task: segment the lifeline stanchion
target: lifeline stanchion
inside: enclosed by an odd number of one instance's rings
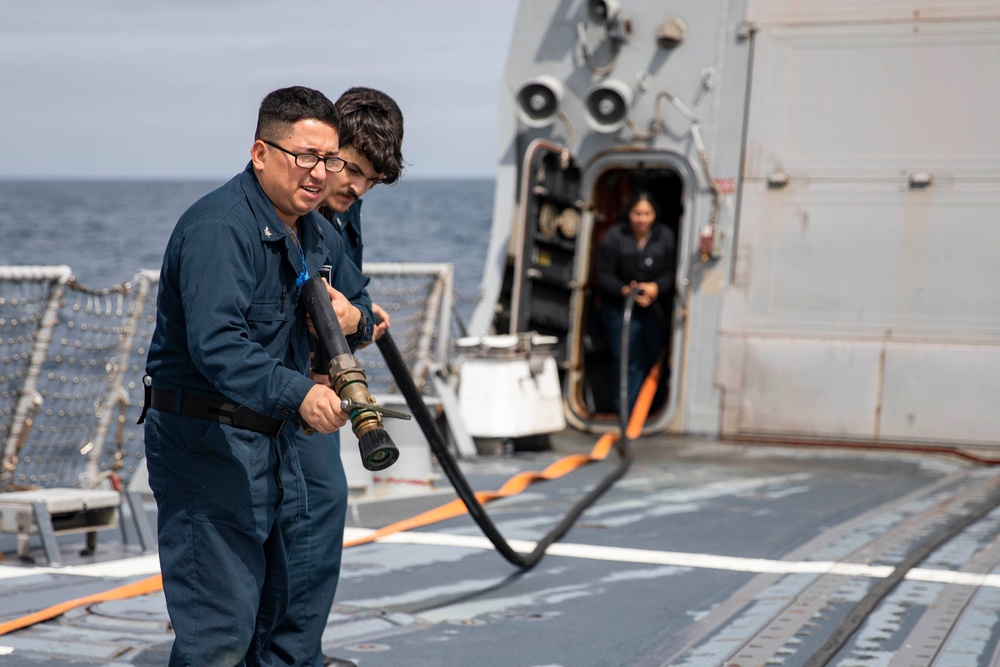
[[[620,457],[619,464],[576,504],[566,514],[552,530],[537,542],[535,547],[529,554],[522,554],[514,550],[495,526],[469,484],[444,440],[423,400],[395,343],[387,330],[377,342],[379,349],[399,388],[443,470],[470,514],[499,553],[512,564],[525,570],[533,568],[540,561],[548,547],[568,532],[579,516],[619,479],[625,474],[631,464],[632,456],[628,443],[630,439],[626,429],[629,408],[622,409],[623,421],[621,437],[615,445]],[[623,330],[628,326],[635,295],[630,295],[626,301],[625,308],[629,317],[623,321]]]

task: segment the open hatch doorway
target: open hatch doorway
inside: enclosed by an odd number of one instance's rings
[[[580,372],[567,388],[568,406],[575,416],[596,427],[613,426],[618,418],[613,406],[613,395],[618,389],[618,370],[611,355],[611,345],[619,342],[610,340],[601,316],[601,297],[596,286],[596,263],[597,249],[607,231],[624,220],[626,205],[635,192],[646,191],[652,196],[657,212],[657,221],[672,231],[675,239],[674,274],[671,286],[677,285],[676,274],[681,268],[682,227],[685,209],[684,180],[676,169],[665,166],[649,167],[641,164],[637,167],[616,167],[605,170],[595,180],[590,199],[592,219],[586,277],[577,339],[574,346],[579,354],[578,360]],[[662,348],[666,353],[663,357],[659,387],[650,411],[650,423],[655,422],[669,406],[676,374],[672,368],[675,323],[674,318],[676,295],[671,294],[669,298],[662,298],[664,315]]]

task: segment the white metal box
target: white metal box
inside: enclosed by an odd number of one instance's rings
[[[566,427],[558,369],[552,350],[557,341],[556,337],[525,334],[461,338],[457,342],[460,351],[458,395],[461,415],[467,431],[474,437],[519,437],[556,432]]]

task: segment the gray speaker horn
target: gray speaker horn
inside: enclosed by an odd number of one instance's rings
[[[516,94],[516,106],[518,119],[526,126],[533,128],[541,128],[552,124],[558,115],[564,91],[563,84],[553,76],[547,75],[542,75],[523,84]]]
[[[617,132],[625,125],[633,95],[631,88],[620,80],[610,79],[590,88],[585,95],[584,118],[589,127],[596,132],[603,133],[610,133]]]
[[[618,0],[588,0],[587,4],[588,16],[590,21],[597,24],[604,24],[613,19],[617,16],[619,9],[619,4]]]

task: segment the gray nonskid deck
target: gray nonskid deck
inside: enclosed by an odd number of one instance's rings
[[[530,572],[520,572],[494,551],[467,515],[346,550],[339,594],[322,642],[327,653],[353,659],[363,667],[468,664],[504,666],[672,665],[690,667],[801,665],[852,605],[924,536],[1000,480],[1000,471],[938,456],[722,445],[714,442],[660,439],[636,442],[634,466]],[[997,570],[996,538],[1000,517],[994,512],[938,551],[884,601],[834,664],[890,664],[989,665],[996,647],[1000,590],[993,579],[972,586],[954,572],[987,573]],[[165,665],[171,638],[161,594],[90,606],[0,638],[0,646],[12,647],[3,665]],[[583,467],[557,480],[534,484],[519,495],[486,505],[491,518],[520,551],[529,549],[615,464],[611,460]],[[557,451],[462,463],[476,489],[494,490],[519,470],[539,470],[569,451],[586,451],[592,440],[557,443]],[[954,623],[953,632],[932,651],[941,661],[924,663],[914,639],[940,623]],[[0,581],[7,595],[20,585],[41,592],[38,579]],[[387,504],[378,525],[403,517]],[[911,662],[888,662],[895,653]]]

